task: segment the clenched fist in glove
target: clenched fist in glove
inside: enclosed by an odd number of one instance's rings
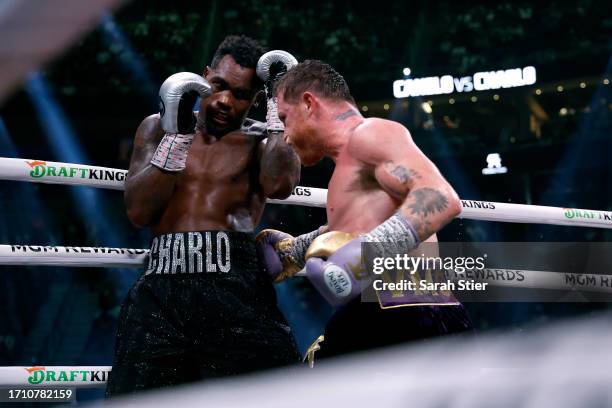
[[[305,255],[308,248],[316,237],[327,231],[327,226],[323,226],[309,233],[294,237],[289,234],[277,230],[267,229],[262,231],[256,236],[258,250],[266,266],[269,276],[274,283],[279,282],[289,277],[293,276],[303,268],[305,264]]]
[[[161,169],[172,172],[182,171],[186,164],[188,150],[192,143],[195,131],[196,118],[193,112],[193,108],[198,96],[205,98],[211,94],[211,86],[202,76],[187,72],[181,72],[173,75],[166,79],[159,90],[160,106],[160,115],[161,125],[166,133],[157,148],[150,163]]]

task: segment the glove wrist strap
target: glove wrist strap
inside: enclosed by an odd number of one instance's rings
[[[418,234],[411,222],[398,211],[392,216],[364,236],[364,241],[376,244],[378,256],[392,256],[398,254],[406,253],[418,246],[419,242]]]
[[[276,132],[280,132],[280,133],[284,132],[284,126],[278,115],[278,109],[277,102],[275,97],[271,97],[267,99],[267,111],[266,115],[267,129],[269,133]]]
[[[300,235],[288,241],[289,245],[279,245],[279,256],[284,265],[286,263],[291,263],[298,266],[301,270],[305,265],[305,255],[310,245],[314,239],[326,231],[327,226],[323,226],[309,233]]]
[[[177,172],[181,171],[186,167],[186,163],[188,150],[193,140],[194,134],[189,134],[185,135],[181,134],[176,134],[166,133],[157,148],[150,162],[153,165],[161,169],[172,172]]]

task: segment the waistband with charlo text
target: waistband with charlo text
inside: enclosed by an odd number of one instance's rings
[[[205,232],[186,232],[165,234],[152,239],[148,267],[144,275],[157,274],[173,274],[221,272],[226,273],[231,270],[230,239],[227,233],[223,231],[209,231]]]

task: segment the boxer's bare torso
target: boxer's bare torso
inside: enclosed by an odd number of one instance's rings
[[[337,157],[336,166],[328,186],[327,209],[327,217],[330,230],[335,230],[356,233],[364,233],[374,228],[394,213],[401,204],[401,200],[394,198],[382,189],[374,177],[374,167],[359,161],[353,157],[345,150]]]
[[[266,198],[286,198],[299,180],[300,163],[295,152],[276,135],[268,136],[268,143],[262,143],[262,135],[242,132],[240,127],[257,91],[254,85],[255,69],[242,67],[226,54],[214,68],[207,67],[204,74],[212,89],[212,94],[200,101],[200,111],[195,113],[198,118],[198,125],[189,148],[184,170],[177,172],[166,171],[152,165],[151,160],[164,135],[158,114],[147,117],[138,128],[134,143],[134,149],[126,182],[125,201],[129,219],[138,227],[150,227],[154,235],[175,232],[214,230],[252,231],[261,217]]]
[[[151,225],[153,233],[157,235],[169,232],[208,230],[227,230],[250,231],[259,222],[265,203],[265,197],[261,186],[258,182],[259,168],[258,151],[261,139],[238,131],[232,132],[218,139],[198,129],[190,148],[185,170],[178,174],[173,191],[165,207],[158,215],[156,222]],[[159,115],[151,115],[146,121],[140,154],[134,159],[130,170],[136,171],[140,168],[147,166],[164,133],[160,126]]]

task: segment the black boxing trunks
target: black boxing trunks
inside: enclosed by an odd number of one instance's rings
[[[472,324],[466,309],[463,305],[441,306],[406,306],[394,308],[382,309],[378,303],[368,302],[362,302],[360,298],[356,298],[334,314],[326,326],[324,339],[319,345],[320,349],[313,355],[316,360],[348,353],[367,350],[405,342],[412,342],[440,336],[463,333],[472,331]]]
[[[131,289],[121,308],[112,370],[107,389],[107,396],[225,376],[299,363],[300,356],[290,329],[277,306],[275,292],[258,257],[253,234],[229,231],[205,231],[165,234],[152,240],[148,267]]]

